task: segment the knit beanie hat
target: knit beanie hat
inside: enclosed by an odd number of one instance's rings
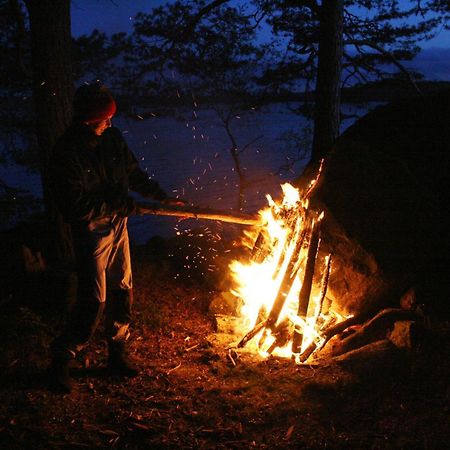
[[[73,103],[74,115],[74,120],[90,124],[98,122],[112,117],[116,111],[116,104],[114,99],[108,89],[99,83],[81,85],[75,92]]]

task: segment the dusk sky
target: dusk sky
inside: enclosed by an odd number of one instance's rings
[[[153,7],[165,4],[167,0],[72,0],[72,35],[77,36],[84,34],[88,34],[96,28],[109,34],[122,31],[131,32],[134,15],[138,12],[150,12]],[[431,79],[444,80],[450,80],[450,31],[441,30],[434,39],[424,42],[422,46],[423,50],[413,63],[409,64],[422,71]]]

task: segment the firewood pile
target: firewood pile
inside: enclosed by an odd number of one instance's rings
[[[410,353],[419,349],[426,338],[429,324],[419,305],[404,301],[415,297],[415,293],[412,289],[402,297],[400,307],[385,308],[370,316],[366,314],[355,315],[341,322],[332,322],[319,327],[317,337],[299,354],[292,352],[292,359],[298,363],[311,364],[321,364],[332,360],[341,361],[347,358],[357,357],[361,360],[370,360],[384,353],[399,350]],[[211,310],[215,316],[216,330],[227,337],[223,340],[229,344],[227,357],[235,366],[240,351],[245,349],[246,345],[254,339],[261,347],[267,337],[266,328],[271,331],[273,326],[275,339],[267,350],[266,355],[272,355],[275,348],[290,340],[293,350],[298,349],[298,341],[293,341],[293,333],[289,329],[289,325],[284,321],[274,327],[268,320],[269,314],[236,342],[236,335],[243,334],[239,326],[239,320],[236,316],[237,311],[232,312],[230,306],[230,300],[225,293],[221,293],[212,301]],[[224,307],[229,313],[224,314]],[[301,336],[301,331],[297,331]]]

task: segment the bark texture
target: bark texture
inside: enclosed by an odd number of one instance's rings
[[[343,2],[339,0],[323,0],[320,11],[320,20],[317,79],[315,93],[314,129],[312,151],[312,161],[318,161],[328,152],[339,134],[340,114],[340,87],[342,67],[343,35]]]
[[[61,263],[69,264],[73,263],[73,253],[69,228],[62,220],[55,208],[50,189],[49,170],[49,163],[51,156],[51,151],[56,141],[70,123],[72,113],[71,104],[73,93],[73,80],[71,66],[71,45],[70,0],[55,1],[47,0],[30,0],[25,3],[29,11],[32,47],[33,93],[36,117],[36,127],[39,152],[40,167],[44,196],[44,202],[50,221],[51,228],[56,235],[55,244],[56,257]]]

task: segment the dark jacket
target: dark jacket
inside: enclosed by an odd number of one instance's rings
[[[128,195],[129,190],[135,191],[146,197],[150,197],[159,201],[164,200],[167,196],[156,181],[150,179],[146,173],[140,168],[135,157],[128,147],[119,130],[113,127],[109,128],[100,136],[96,136],[86,125],[73,123],[58,141],[53,151],[50,167],[52,183],[51,187],[58,207],[66,222],[74,224],[85,224],[114,215],[128,215],[133,208],[133,199]]]

